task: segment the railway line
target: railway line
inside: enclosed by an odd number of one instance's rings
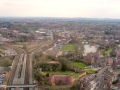
[[[26,69],[27,55],[28,54],[21,54],[19,60],[15,74],[12,84],[13,85],[21,85],[25,84],[25,79]],[[25,90],[23,88],[19,88],[19,90]],[[13,90],[15,90],[15,88],[10,89]]]
[[[9,82],[11,83],[8,83],[8,86],[11,85],[9,86],[24,85],[31,85],[29,84],[33,85],[32,69],[32,64],[30,60],[31,60],[29,57],[29,56],[26,51],[26,50],[20,48],[14,47],[13,46],[14,50],[18,51],[17,52],[17,56],[16,60],[13,61],[16,63],[13,63],[12,71],[10,76],[9,79],[10,79]],[[33,90],[33,88],[25,87],[21,88],[15,87],[17,88],[13,87],[15,88],[10,88],[8,87],[8,90]]]
[[[44,44],[43,46],[43,44],[39,46],[38,46],[30,51],[29,53],[24,47],[24,49],[17,47],[8,46],[12,48],[17,52],[17,55],[15,60],[14,60],[11,73],[10,74],[8,86],[15,86],[26,85],[30,86],[28,85],[34,85],[33,82],[33,78],[32,63],[32,58],[34,54],[40,51],[42,51],[47,48],[46,47],[50,46],[48,44]],[[26,87],[7,87],[7,90],[34,90],[34,88],[32,87],[28,87],[24,86]]]

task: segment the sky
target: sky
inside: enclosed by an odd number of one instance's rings
[[[13,17],[46,17],[75,17],[92,18],[113,18],[117,19],[118,17],[120,20],[120,0],[0,0],[0,16],[3,16],[8,17],[6,16]]]

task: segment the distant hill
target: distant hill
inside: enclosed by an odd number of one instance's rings
[[[62,21],[60,20],[65,21],[99,21],[112,22],[120,22],[120,19],[104,18],[84,18],[78,17],[74,18],[60,17],[0,17],[0,20],[55,20]]]

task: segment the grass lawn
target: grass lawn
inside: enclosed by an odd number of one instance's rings
[[[73,50],[71,51],[75,50],[75,49],[74,45],[63,45],[61,48],[61,50]]]
[[[65,71],[67,72],[44,72],[45,74],[49,73],[50,74],[69,74],[67,75],[74,73],[70,71]]]
[[[111,48],[109,48],[108,51],[110,53],[114,50]]]
[[[76,73],[72,75],[73,78],[77,78],[80,74],[81,73]]]
[[[110,48],[107,50],[104,49],[100,50],[100,52],[102,55],[106,55],[108,51],[110,54],[113,50],[114,49]]]
[[[80,62],[74,62],[74,66],[82,69],[83,68],[89,66],[85,64]]]
[[[93,74],[97,73],[97,71],[89,69],[85,71],[89,74]]]

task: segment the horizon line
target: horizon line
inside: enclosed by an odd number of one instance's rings
[[[106,18],[108,17],[104,18],[98,18],[94,17],[96,18],[92,17],[51,17],[37,16],[0,16],[0,18],[50,18],[63,19],[82,19],[86,20],[84,19],[95,20],[120,20],[120,18]]]

